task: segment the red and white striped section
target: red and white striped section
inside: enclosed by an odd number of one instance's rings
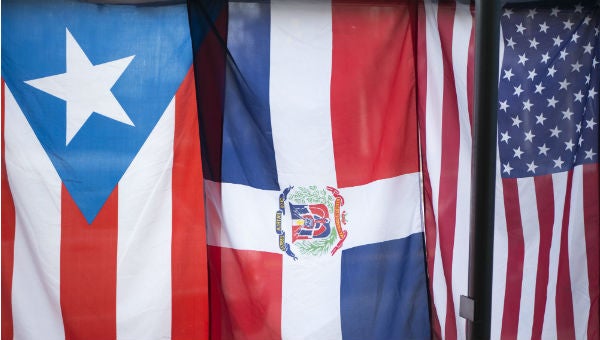
[[[465,320],[458,316],[459,296],[467,293],[468,283],[468,245],[469,235],[471,159],[471,124],[473,57],[473,16],[471,6],[459,3],[427,1],[419,7],[418,56],[419,110],[425,186],[426,243],[434,313],[432,325],[435,337],[446,339],[465,339]]]
[[[3,318],[2,339],[82,339],[186,339],[208,337],[208,296],[200,155],[193,77],[191,71],[136,157],[92,224],[88,225],[71,198],[9,89],[3,83],[4,157],[10,196],[14,202],[14,220],[3,214],[3,259],[3,306],[10,306],[9,315]],[[14,240],[5,239],[4,231],[14,227]],[[12,273],[4,273],[5,266],[12,269]],[[14,252],[10,253],[10,245],[14,241]],[[10,293],[4,294],[5,287],[10,287]],[[3,199],[2,206],[11,203]]]

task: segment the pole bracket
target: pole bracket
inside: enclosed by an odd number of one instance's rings
[[[475,300],[467,296],[461,295],[460,297],[459,316],[469,321],[474,322],[474,314]]]

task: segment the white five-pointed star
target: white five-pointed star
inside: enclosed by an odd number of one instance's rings
[[[526,141],[533,142],[533,139],[535,136],[530,129],[529,131],[525,133],[525,138],[524,140]]]
[[[554,75],[556,72],[557,71],[554,66],[552,66],[548,69],[548,73],[547,76],[555,77],[554,76]]]
[[[577,93],[575,93],[573,94],[575,98],[574,100],[575,102],[579,101],[577,102],[582,102],[582,100],[584,96],[581,90]]]
[[[546,53],[542,55],[542,59],[541,62],[547,64],[548,60],[549,62],[550,57],[548,52],[546,52]]]
[[[591,74],[589,74],[585,76],[586,80],[585,84],[588,85],[591,79]]]
[[[503,168],[504,166],[503,172],[508,173],[510,176],[510,172],[514,169],[511,167],[510,168],[510,163],[508,162],[505,164],[503,164]]]
[[[529,98],[528,100],[523,102],[523,110],[526,110],[531,111],[531,108],[534,104],[530,102]]]
[[[540,32],[548,33],[547,32],[547,31],[549,27],[546,23],[545,21],[543,24],[539,24],[540,28]]]
[[[535,93],[543,94],[542,93],[542,92],[545,88],[542,83],[541,81],[539,84],[535,85],[536,89],[534,92]]]
[[[548,99],[547,98],[548,103],[547,107],[550,107],[551,106],[555,108],[557,103],[558,103],[558,99],[557,101],[554,96],[552,98]]]
[[[517,95],[515,96],[520,97],[520,94],[525,91],[523,90],[521,85],[517,86],[512,88],[514,88],[514,92],[513,95]]]
[[[541,114],[534,117],[536,117],[536,125],[539,124],[543,125],[545,120],[547,120],[547,118],[545,118],[543,113],[539,113]]]
[[[525,152],[521,151],[520,146],[516,149],[513,149],[514,154],[513,158],[518,158],[520,159],[522,154]]]
[[[577,62],[575,64],[571,64],[572,68],[572,71],[575,71],[580,72],[580,70],[583,65],[584,64],[579,63],[579,61],[575,61]]]
[[[550,129],[551,133],[551,136],[549,137],[556,137],[558,138],[560,133],[563,132],[557,128],[559,127],[557,125],[554,129]]]
[[[559,59],[566,60],[566,56],[570,53],[566,52],[567,51],[563,49],[562,51],[561,49],[560,53],[559,51],[560,55]]]
[[[503,79],[508,79],[510,82],[511,77],[515,75],[512,72],[512,68],[508,70],[504,70],[504,74]]]
[[[504,16],[505,16],[509,18],[510,20],[510,16],[514,13],[511,8],[508,8],[504,9],[503,17]]]
[[[569,30],[571,29],[574,23],[570,21],[570,19],[568,19],[568,20],[563,22],[564,28],[564,29]]]
[[[532,163],[526,163],[528,168],[528,170],[526,171],[530,172],[535,173],[535,169],[539,166],[535,165],[534,161],[530,162]]]
[[[573,146],[575,145],[572,141],[572,140],[571,138],[568,142],[564,142],[565,146],[565,151],[568,150],[573,151]]]
[[[522,124],[522,122],[518,116],[516,116],[511,118],[513,122],[512,125],[513,126],[517,126],[519,129],[521,122]]]
[[[600,63],[596,58],[597,57],[594,57],[592,63],[593,68],[595,68],[598,63]]]
[[[567,89],[567,88],[570,84],[570,82],[568,82],[566,78],[561,82],[559,82],[560,86],[559,90],[562,89],[568,90]]]
[[[581,130],[581,126],[582,127],[581,123],[582,122],[576,124],[576,131],[578,134]]]
[[[593,116],[590,120],[586,120],[586,128],[591,128],[589,129],[593,130],[595,125],[597,125],[596,121],[595,123]]]
[[[530,43],[530,48],[536,49],[537,51],[537,47],[539,44],[535,38],[535,37],[532,39],[528,40]]]
[[[592,54],[592,51],[594,47],[592,46],[590,42],[588,42],[588,44],[584,46],[583,45],[584,50],[584,54],[587,53]]]
[[[527,18],[531,17],[533,20],[536,14],[537,14],[537,10],[534,8],[535,9],[530,9],[528,12]]]
[[[66,144],[67,146],[94,112],[106,117],[128,125],[135,126],[111,91],[112,87],[120,77],[135,56],[131,56],[102,64],[93,65],[67,28],[66,33],[66,73],[26,81],[26,83],[42,91],[66,101]]]
[[[580,37],[577,33],[576,31],[572,36],[571,38],[571,42],[573,42],[577,43],[577,41]]]
[[[553,160],[555,169],[556,167],[558,168],[562,168],[562,166],[564,162],[564,161],[561,160],[561,157],[557,157],[559,158],[555,160]]]
[[[586,16],[584,19],[583,23],[586,25],[590,25],[589,24],[592,18],[590,16]]]
[[[508,132],[509,131],[505,131],[507,132],[501,133],[501,142],[504,142],[508,144],[509,139],[511,138]]]
[[[568,107],[565,111],[561,111],[563,115],[563,119],[567,119],[570,120],[572,115],[575,113],[571,111],[570,110]]]
[[[518,63],[519,64],[525,65],[525,64],[529,59],[527,58],[525,53],[521,54],[523,55],[518,55],[519,60]]]
[[[517,24],[519,25],[515,25],[517,29],[517,32],[523,34],[526,29],[522,24],[522,23]]]
[[[516,44],[517,43],[513,41],[512,37],[509,37],[507,40],[505,37],[505,39],[507,42],[507,46],[512,48],[514,51],[514,47]]]
[[[533,81],[534,79],[537,75],[536,71],[535,70],[535,69],[530,70],[532,71],[528,71],[528,75],[527,79],[531,79]]]
[[[543,154],[547,156],[547,151],[548,151],[551,149],[547,147],[545,143],[540,147],[538,147],[539,151],[538,155],[539,154]]]
[[[574,12],[577,13],[582,13],[583,8],[584,8],[581,4],[580,2],[579,4],[575,5],[575,9]]]
[[[591,150],[585,151],[586,155],[584,159],[588,159],[588,157],[591,161],[592,160],[594,155],[598,154],[592,151],[594,150],[591,148],[589,149]]]
[[[557,7],[555,7],[551,9],[551,14],[549,15],[554,16],[556,16],[557,18],[559,11],[560,13],[560,9]]]
[[[504,110],[502,111],[506,112],[508,107],[509,107],[511,106],[507,104],[507,100],[506,100],[502,102],[499,102],[500,106],[500,110]]]
[[[594,87],[592,87],[588,92],[588,97],[593,99],[598,92],[596,91]]]
[[[558,34],[555,38],[552,38],[554,42],[553,46],[560,46],[563,41]]]

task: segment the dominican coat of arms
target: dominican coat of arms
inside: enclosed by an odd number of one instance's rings
[[[279,197],[279,206],[276,212],[276,231],[280,249],[296,261],[300,255],[313,256],[323,256],[328,254],[332,256],[342,247],[348,233],[343,227],[347,223],[346,212],[342,210],[344,199],[338,189],[331,187],[320,188],[316,186],[300,187],[290,186],[282,191]]]

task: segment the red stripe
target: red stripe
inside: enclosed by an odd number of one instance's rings
[[[600,270],[600,227],[599,177],[599,163],[583,164],[583,201],[585,234],[588,270],[589,293],[590,299],[590,307],[588,323],[588,339],[600,339]]]
[[[556,292],[556,306],[557,340],[568,339],[575,339],[574,320],[571,283],[570,278],[568,244],[568,235],[572,187],[573,172],[569,170],[568,174],[563,217],[562,224],[560,248],[559,253],[558,274]]]
[[[256,340],[281,339],[281,331],[282,255],[270,253],[208,246],[208,252],[210,271],[211,309],[211,339],[233,339]],[[306,322],[310,322],[310,316],[307,316]]]
[[[536,196],[536,203],[538,208],[539,234],[540,239],[539,243],[538,262],[536,280],[534,310],[532,330],[532,340],[541,340],[547,296],[550,263],[549,262],[550,250],[552,241],[554,221],[554,196],[552,175],[536,176],[534,180]]]
[[[394,2],[385,6],[348,6],[346,1],[332,1],[332,33],[331,118],[337,180],[339,187],[357,186],[381,179],[418,171],[418,158],[416,112],[416,84],[414,64],[414,46],[411,16],[414,10],[415,3]]]
[[[425,222],[426,256],[430,305],[430,316],[432,328],[432,339],[442,339],[442,335],[441,326],[439,321],[433,293],[433,286],[437,227],[434,214],[433,205],[433,199],[431,183],[427,165],[427,158],[422,156],[423,190],[424,218]],[[421,150],[427,150],[426,135],[427,128],[426,124],[427,92],[427,64],[426,15],[424,5],[421,1],[418,6],[418,19],[416,59],[417,75],[417,103],[419,130],[421,146]]]
[[[195,90],[193,74],[191,68],[176,95],[174,151],[172,178],[172,259],[171,271],[172,279],[172,339],[207,339],[209,334],[208,305],[208,279],[206,249],[205,221],[203,195],[203,181],[200,152]]]
[[[116,338],[116,277],[117,261],[118,191],[116,187],[90,226],[87,222],[63,184],[62,188],[61,225],[60,286],[60,300],[65,332],[65,339],[100,339],[107,340]]]
[[[15,214],[15,209],[12,195],[10,191],[5,160],[5,142],[4,138],[5,116],[5,84],[3,78],[0,82],[1,86],[1,146],[2,150],[1,159],[1,211],[2,215],[1,236],[1,330],[1,336],[2,340],[8,340],[13,338],[12,299],[12,295],[11,297],[14,261]]]
[[[506,281],[501,336],[502,339],[516,339],[518,330],[522,282],[523,277],[524,247],[523,229],[520,208],[520,202],[517,181],[516,179],[502,179],[503,186],[505,213],[507,229],[508,251]]]
[[[457,191],[460,133],[459,116],[452,56],[452,41],[455,11],[455,3],[440,3],[438,9],[438,28],[440,35],[444,72],[443,76],[444,82],[443,96],[442,133],[441,175],[439,192],[438,213],[440,251],[445,279],[447,284],[447,310],[445,326],[445,334],[447,339],[452,340],[457,338],[456,318],[452,282],[453,257],[456,217]]]

